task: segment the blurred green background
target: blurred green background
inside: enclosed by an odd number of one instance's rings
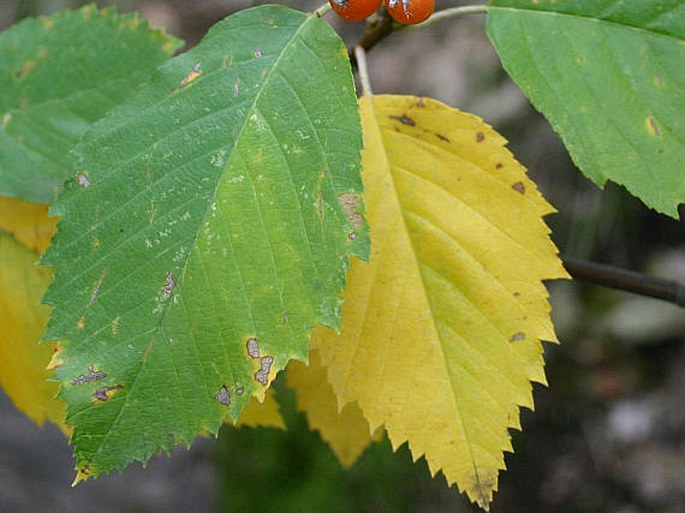
[[[546,354],[549,388],[535,386],[536,412],[523,411],[524,433],[512,433],[516,455],[506,455],[508,471],[503,473],[492,512],[685,512],[685,311],[669,304],[578,283],[550,283],[556,325],[562,345],[548,345]],[[0,396],[0,513],[36,512],[296,512],[379,512],[406,513],[465,512],[477,510],[439,475],[433,480],[423,459],[414,464],[405,446],[393,453],[387,440],[373,445],[349,471],[343,470],[317,433],[308,432],[303,415],[296,412],[295,399],[279,380],[275,386],[289,430],[225,428],[217,440],[199,439],[190,450],[152,460],[147,470],[134,466],[121,475],[109,476],[71,488],[72,463],[67,442],[53,426],[39,429],[15,410],[5,396]],[[558,138],[503,71],[485,35],[482,15],[442,23],[422,31],[392,35],[369,54],[369,64],[375,92],[427,95],[479,115],[510,140],[510,148],[559,212],[547,219],[562,253],[685,281],[685,232],[683,223],[657,215],[615,185],[599,191],[576,170]],[[193,46],[213,23],[237,10],[267,2],[241,0],[113,0],[96,4],[113,5],[122,11],[134,10]],[[46,14],[87,3],[74,0],[0,0],[0,30],[25,17]],[[345,24],[329,18],[350,45],[360,37],[364,24]],[[276,2],[307,10],[318,7],[324,0],[285,0]],[[469,3],[437,0],[438,8]]]

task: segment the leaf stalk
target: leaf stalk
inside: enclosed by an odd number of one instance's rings
[[[421,29],[447,19],[459,17],[472,14],[488,14],[490,7],[489,5],[468,5],[449,8],[437,11],[427,20],[422,23],[415,25],[400,25],[395,29],[402,31],[409,31]]]
[[[313,14],[318,17],[321,18],[326,15],[326,14],[332,10],[332,8],[329,2],[327,2],[322,5],[313,11]]]
[[[354,53],[359,71],[359,75],[363,93],[371,95],[372,93],[371,83],[370,81],[366,59],[366,51],[360,45],[354,48]]]

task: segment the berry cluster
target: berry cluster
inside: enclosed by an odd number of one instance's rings
[[[329,2],[335,12],[343,19],[349,21],[360,21],[365,19],[379,9],[383,1],[391,17],[398,22],[404,24],[418,24],[428,19],[434,10],[434,0],[329,0]]]

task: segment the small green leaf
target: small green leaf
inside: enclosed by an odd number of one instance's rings
[[[488,24],[488,33],[507,71],[537,108],[545,115],[563,139],[571,155],[581,170],[600,187],[609,179],[623,186],[657,211],[676,217],[678,204],[685,202],[685,61],[685,2],[681,0],[572,0],[560,2],[553,0],[492,0]]]
[[[56,278],[45,299],[55,306],[46,339],[62,341],[64,362],[55,375],[62,381],[61,396],[69,403],[67,423],[72,424],[79,479],[103,473],[191,441],[201,429],[215,433],[227,413],[234,421],[253,395],[262,396],[272,378],[291,359],[307,360],[310,335],[317,324],[339,328],[342,289],[350,255],[367,256],[368,235],[359,215],[361,132],[352,74],[343,43],[327,23],[319,18],[281,7],[266,6],[240,12],[217,24],[197,47],[162,66],[132,101],[115,109],[87,135],[78,150],[83,159],[74,180],[69,180],[52,211],[63,219],[45,261],[56,268]]]
[[[181,42],[157,30],[152,30],[134,14],[119,15],[109,10],[98,11],[93,5],[77,11],[60,13],[50,17],[27,20],[0,34],[0,194],[37,202],[50,203],[73,167],[70,151],[91,125],[115,105],[125,100],[149,72],[167,59]]]

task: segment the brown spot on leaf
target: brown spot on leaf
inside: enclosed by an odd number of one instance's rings
[[[401,116],[397,116],[391,115],[389,117],[390,119],[398,121],[403,124],[408,126],[412,126],[412,127],[416,125],[415,121],[407,116],[406,114],[402,114]]]
[[[82,481],[87,480],[90,476],[90,468],[88,464],[84,464],[81,468],[76,468],[76,475],[74,480],[70,486],[74,487]]]
[[[195,80],[202,75],[201,66],[201,62],[198,62],[186,76],[180,81],[179,85],[182,86],[186,85]]]
[[[249,337],[246,342],[246,349],[247,353],[251,358],[256,359],[260,357],[260,352],[258,340],[254,337]]]
[[[512,189],[521,194],[525,194],[525,186],[521,181],[517,182],[512,185]]]
[[[476,135],[476,142],[479,143],[483,142],[485,139],[485,134],[482,132],[477,132]]]
[[[659,128],[654,117],[650,114],[647,118],[647,127],[650,133],[656,137],[660,137],[661,133]]]
[[[451,142],[449,138],[439,133],[437,133],[435,134],[437,138],[444,142],[449,143]]]
[[[56,369],[61,366],[65,362],[59,357],[63,349],[62,345],[60,343],[56,343],[51,359],[49,363],[46,368],[46,370],[52,370]]]
[[[271,368],[274,360],[272,356],[266,356],[261,357],[260,362],[260,369],[254,373],[254,379],[265,387],[268,383],[268,379]]]
[[[418,98],[416,103],[415,105],[420,108],[426,107],[425,106],[425,104],[423,98]]]
[[[222,385],[215,395],[215,399],[220,403],[225,406],[229,406],[231,399],[230,394],[226,386],[227,385]]]
[[[105,386],[97,389],[92,395],[97,401],[105,402],[113,396],[116,390],[122,389],[124,385],[116,385],[112,386]]]
[[[345,193],[338,196],[338,199],[345,215],[352,226],[353,227],[358,227],[363,224],[363,219],[362,215],[355,211],[358,209],[361,203],[359,197],[353,193]]]
[[[505,166],[501,163],[497,163],[495,167],[497,170],[498,168],[498,170],[503,168]]]
[[[244,387],[237,387],[235,393],[237,394],[235,395],[241,396],[244,392]]]
[[[348,239],[353,241],[357,239],[357,234],[356,232],[352,232],[348,234]]]
[[[260,48],[256,48],[254,51],[254,56],[257,58],[261,58],[263,57],[263,53],[261,49]]]
[[[510,337],[509,342],[512,343],[523,340],[526,338],[524,333],[522,332],[518,332],[516,333]]]
[[[31,59],[24,63],[15,73],[15,77],[18,79],[22,79],[26,77],[32,70],[36,64],[35,60]]]
[[[71,385],[74,386],[103,379],[107,377],[107,374],[101,371],[95,369],[93,365],[88,365],[88,374],[81,374],[75,379],[70,382]]]

